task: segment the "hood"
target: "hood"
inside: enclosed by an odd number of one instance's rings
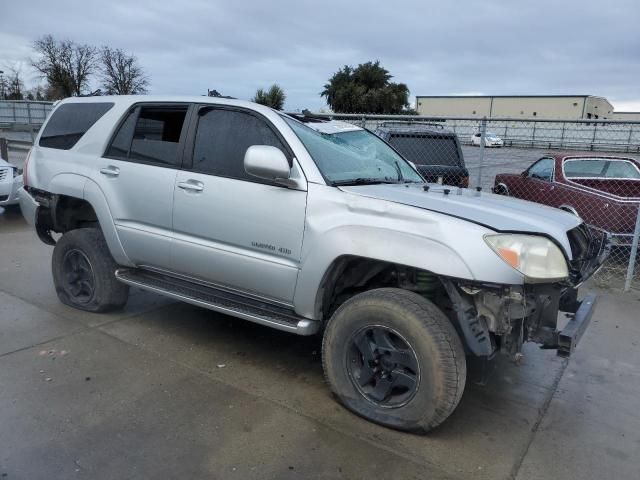
[[[358,195],[416,207],[452,216],[486,226],[493,230],[544,234],[553,238],[563,246],[570,257],[571,253],[566,232],[583,222],[573,214],[554,208],[535,203],[494,194],[461,188],[429,184],[429,191],[424,191],[424,184],[380,184],[376,185],[348,186],[340,187],[343,191]],[[449,193],[445,194],[446,189]]]

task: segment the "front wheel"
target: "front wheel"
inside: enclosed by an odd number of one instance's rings
[[[463,346],[453,326],[444,314],[431,302],[415,293],[398,289],[387,288],[369,291],[352,297],[338,309],[328,323],[323,340],[323,365],[327,381],[340,402],[353,412],[376,423],[401,430],[426,432],[440,424],[453,412],[461,398],[466,380],[466,363]]]
[[[52,270],[54,283],[57,295],[61,302],[78,309],[93,312],[104,312],[120,308],[125,305],[128,297],[129,290],[128,286],[116,280],[115,273],[117,266],[110,253],[102,233],[98,228],[82,228],[66,232],[55,245],[52,258]]]

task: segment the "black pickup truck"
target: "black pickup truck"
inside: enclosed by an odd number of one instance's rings
[[[469,173],[465,164],[459,140],[456,134],[445,129],[442,125],[435,123],[391,121],[382,123],[374,132],[392,146],[405,158],[415,164],[419,172],[428,182],[463,187],[468,187],[469,181]]]

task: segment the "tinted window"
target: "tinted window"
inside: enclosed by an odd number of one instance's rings
[[[552,180],[554,165],[554,160],[549,158],[545,158],[540,160],[531,167],[528,171],[528,175],[529,177],[547,181],[551,181]]]
[[[389,140],[390,144],[407,159],[413,162],[417,165],[433,165],[464,166],[464,161],[460,158],[456,138],[452,136],[435,136],[415,134],[392,134]]]
[[[106,156],[118,158],[128,158],[131,145],[138,112],[138,109],[134,109],[129,114],[124,122],[123,122],[106,153]]]
[[[274,146],[282,150],[286,156],[286,151],[282,143],[265,121],[253,115],[238,111],[208,108],[201,110],[198,122],[193,155],[193,169],[202,172],[220,176],[256,181],[257,179],[246,174],[244,167],[244,155],[249,147],[255,145],[265,145]]]
[[[62,105],[56,109],[47,123],[39,142],[39,146],[43,147],[67,150],[72,148],[89,129],[109,110],[113,107],[113,103],[104,103],[71,103]]]
[[[188,107],[141,107],[136,122],[129,154],[129,159],[138,160],[145,162],[156,163],[168,165],[175,165],[179,164],[178,153],[178,147]]]

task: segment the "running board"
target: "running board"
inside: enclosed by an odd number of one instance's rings
[[[300,317],[291,309],[246,297],[234,293],[170,276],[144,270],[122,268],[115,271],[116,278],[123,283],[195,305],[250,321],[277,329],[302,335],[313,335],[319,330],[320,322]]]

